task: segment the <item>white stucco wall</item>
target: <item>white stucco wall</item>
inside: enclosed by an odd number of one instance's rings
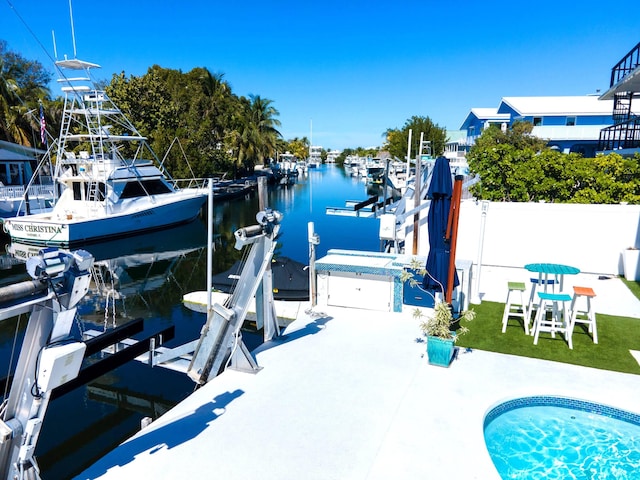
[[[585,205],[573,204],[489,202],[486,217],[482,257],[482,265],[521,267],[528,263],[547,262],[568,264],[580,268],[583,272],[614,275],[623,274],[622,251],[631,246],[640,247],[640,205]],[[481,203],[470,200],[461,203],[456,258],[470,260],[477,264],[482,214]],[[426,235],[421,235],[421,244]]]

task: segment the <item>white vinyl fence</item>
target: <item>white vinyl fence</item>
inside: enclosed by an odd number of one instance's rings
[[[464,200],[461,204],[456,259],[471,260],[475,265],[480,257],[482,265],[521,267],[528,263],[560,263],[579,267],[582,272],[613,275],[624,274],[622,252],[629,247],[640,248],[640,205],[598,205],[533,203],[477,202],[473,200]],[[484,241],[480,241],[484,224]],[[483,214],[483,203],[487,214]]]

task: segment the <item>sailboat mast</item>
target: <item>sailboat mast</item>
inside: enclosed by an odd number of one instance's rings
[[[310,121],[310,140],[309,153],[309,157],[311,160],[311,155],[313,143],[312,123],[312,118]]]

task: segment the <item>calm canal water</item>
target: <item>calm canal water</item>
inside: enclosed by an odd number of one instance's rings
[[[91,290],[81,304],[77,330],[104,329],[141,317],[145,319],[145,332],[151,333],[175,325],[175,337],[167,346],[177,346],[198,337],[205,315],[192,312],[180,304],[184,293],[204,289],[206,285],[206,249],[207,233],[205,212],[202,219],[171,230],[86,247],[94,256],[103,282],[92,283]],[[48,480],[71,478],[137,431],[143,417],[156,418],[193,392],[194,383],[185,375],[161,368],[152,368],[133,361],[51,402],[45,420],[36,453],[43,479]],[[326,215],[325,207],[343,207],[348,200],[361,201],[379,192],[358,179],[345,174],[341,167],[329,165],[311,170],[291,186],[269,187],[268,206],[284,214],[276,255],[285,256],[306,264],[308,260],[308,222],[313,221],[320,240],[315,255],[320,259],[330,248],[378,251],[379,221],[372,219]],[[243,254],[234,248],[234,231],[241,227],[254,224],[258,206],[257,195],[214,204],[213,273],[227,270]],[[0,322],[0,366],[17,361],[11,355],[15,335],[24,333],[27,317]],[[5,285],[25,278],[24,265],[17,265],[0,272],[0,284]],[[18,245],[7,245],[7,251],[18,257],[26,254]]]

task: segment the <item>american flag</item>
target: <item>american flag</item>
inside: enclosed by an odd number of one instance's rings
[[[47,145],[46,130],[46,123],[42,104],[40,104],[40,130],[41,140],[42,144],[46,146]]]

